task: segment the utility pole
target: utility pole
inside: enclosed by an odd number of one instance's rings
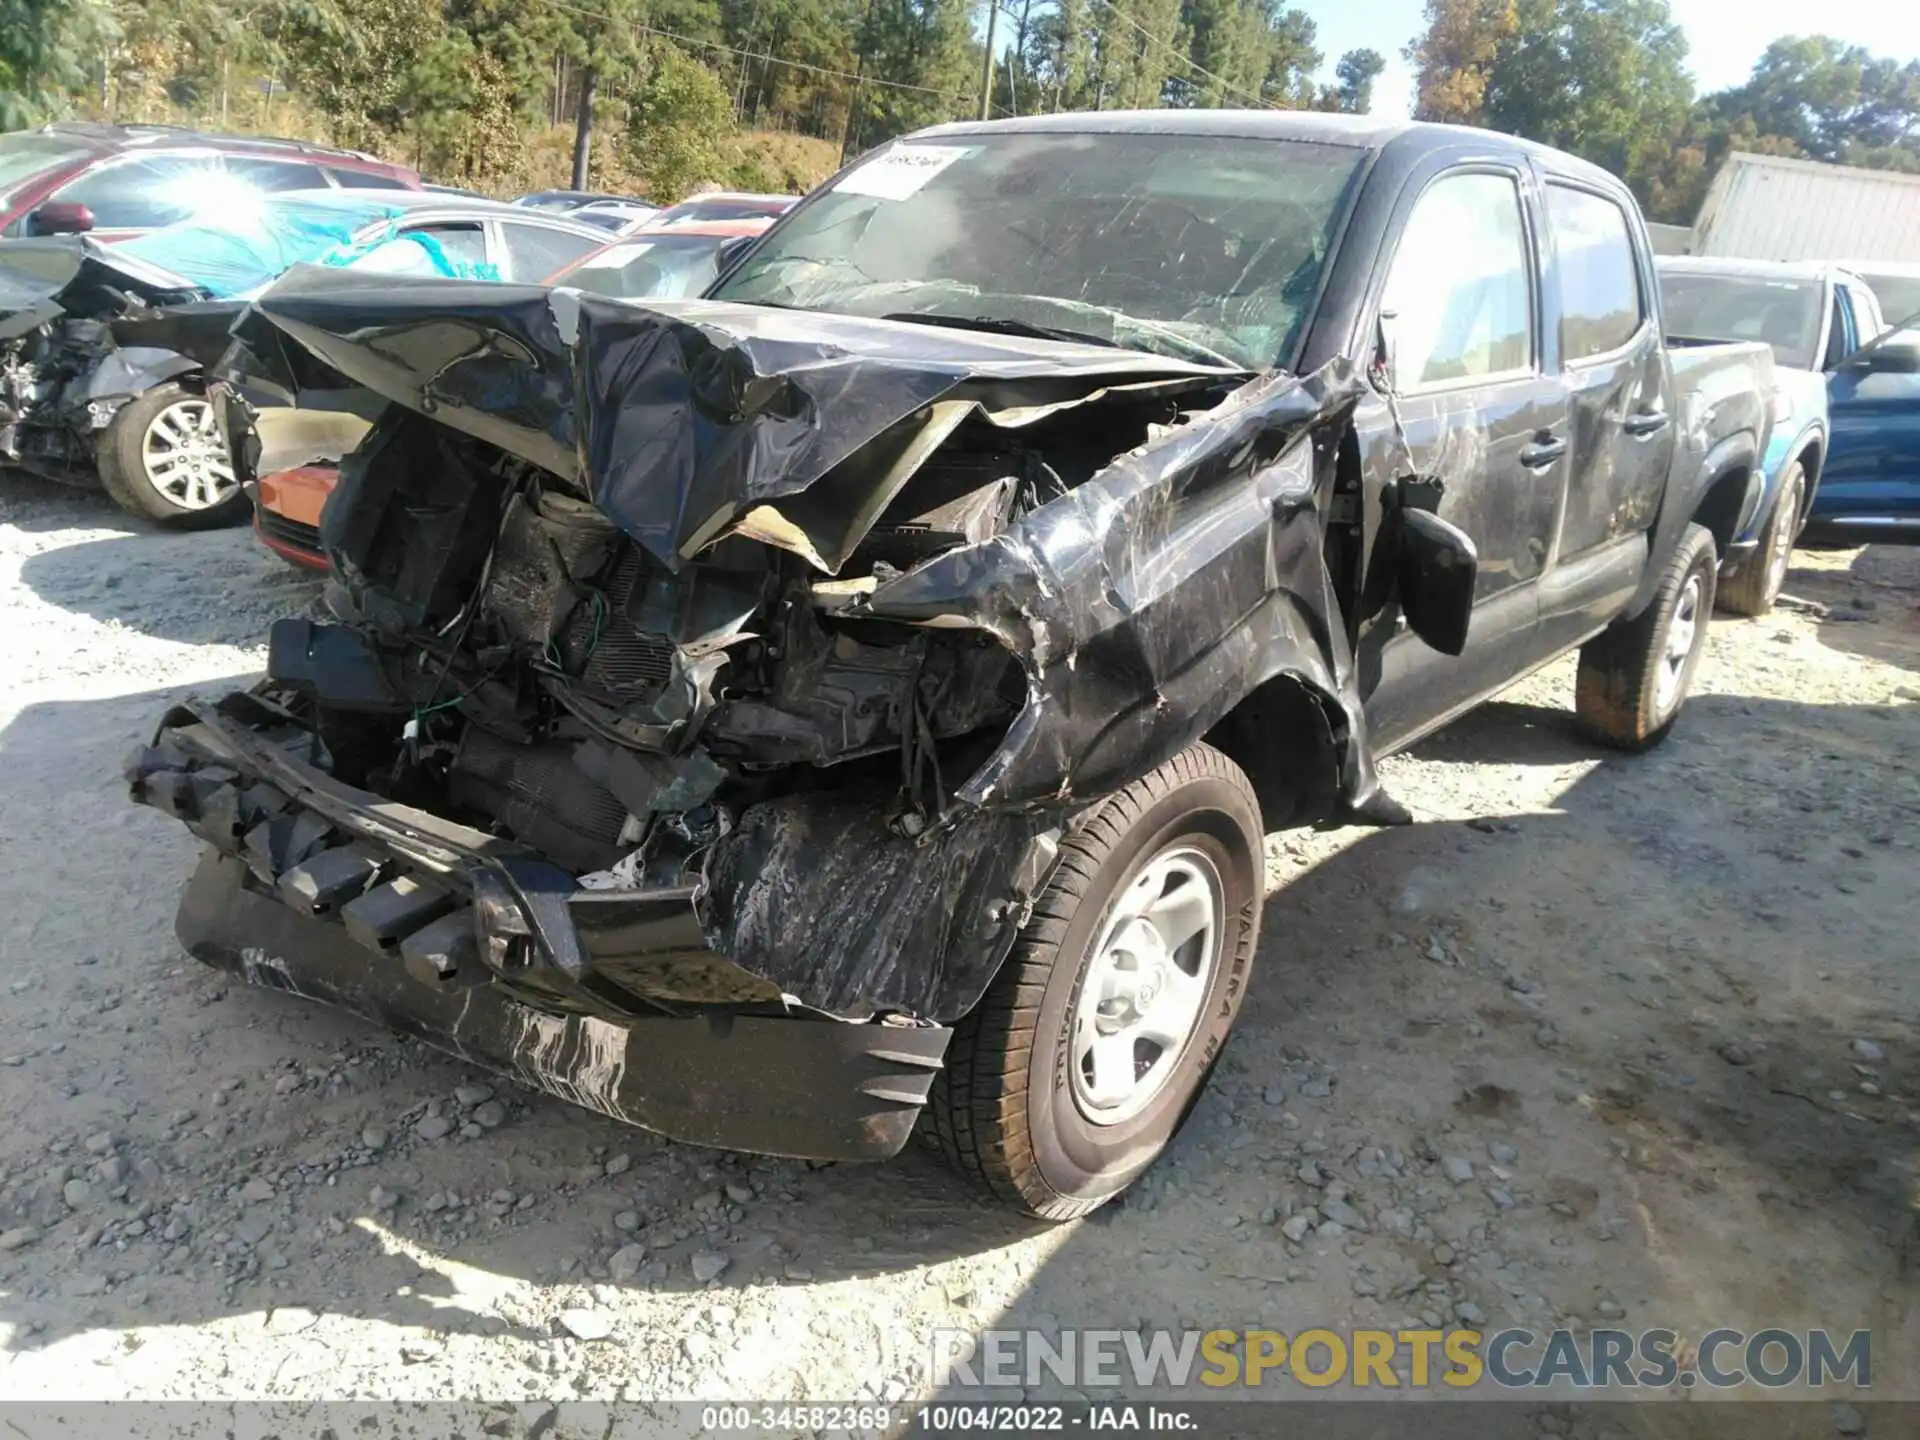
[[[985,39],[985,51],[982,70],[979,118],[983,121],[991,119],[991,94],[995,32],[1000,0],[988,0],[989,11]]]

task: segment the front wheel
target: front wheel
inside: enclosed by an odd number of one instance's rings
[[[1197,744],[1110,798],[1063,844],[1060,864],[1013,953],[976,1009],[960,1023],[929,1104],[937,1139],[953,1164],[999,1199],[1037,1218],[1062,1221],[1088,1212],[1125,1190],[1165,1148],[1199,1097],[1243,1001],[1256,943],[1263,896],[1262,826],[1251,785],[1233,761],[1205,744]]]
[[[236,477],[224,435],[208,398],[171,381],[144,392],[121,408],[100,438],[96,461],[104,488],[122,509],[163,526],[178,529],[211,528],[239,523],[248,513],[248,501]]]
[[[1727,577],[1719,587],[1718,604],[1728,612],[1749,617],[1762,617],[1772,608],[1785,582],[1800,524],[1806,484],[1803,468],[1797,462],[1790,465],[1782,478],[1772,512],[1758,539],[1757,546],[1734,575]]]
[[[1581,647],[1576,680],[1576,715],[1601,742],[1626,750],[1644,750],[1661,741],[1671,729],[1689,691],[1704,649],[1708,622],[1714,603],[1717,562],[1715,539],[1703,526],[1690,524],[1664,571],[1651,602],[1632,620],[1617,622]]]

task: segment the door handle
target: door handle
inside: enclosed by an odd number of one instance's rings
[[[1528,469],[1543,468],[1562,458],[1570,447],[1566,439],[1553,436],[1550,432],[1542,431],[1535,436],[1533,441],[1519,452],[1519,464]]]
[[[1623,420],[1623,431],[1630,437],[1640,438],[1657,433],[1668,425],[1670,417],[1664,410],[1641,411],[1628,416]]]

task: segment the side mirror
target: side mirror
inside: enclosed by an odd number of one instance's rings
[[[1430,647],[1443,654],[1457,656],[1464,651],[1474,599],[1477,574],[1477,552],[1469,535],[1431,511],[1403,506],[1396,513],[1400,530],[1397,560],[1397,587],[1400,606],[1411,630]]]
[[[1909,340],[1874,346],[1850,356],[1843,364],[1843,368],[1851,368],[1873,373],[1908,374],[1920,373],[1920,341]]]
[[[760,236],[739,236],[725,242],[720,248],[717,255],[717,273],[725,274],[758,243]]]
[[[47,236],[87,233],[95,227],[95,217],[87,204],[54,201],[41,205],[28,215],[27,232],[34,236]]]

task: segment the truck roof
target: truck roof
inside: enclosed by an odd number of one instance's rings
[[[1663,272],[1682,274],[1708,274],[1760,279],[1799,279],[1825,282],[1841,277],[1856,278],[1851,268],[1840,264],[1815,261],[1786,262],[1710,256],[1662,256],[1657,258],[1657,267]]]
[[[1515,136],[1473,127],[1311,111],[1206,109],[1069,112],[987,121],[963,121],[927,128],[909,138],[936,138],[993,132],[1163,134],[1265,138],[1345,146],[1373,152],[1392,148],[1420,153],[1445,149],[1467,149],[1489,154],[1521,153],[1546,161],[1556,172],[1590,179],[1618,192],[1623,186],[1611,173],[1565,152]]]

